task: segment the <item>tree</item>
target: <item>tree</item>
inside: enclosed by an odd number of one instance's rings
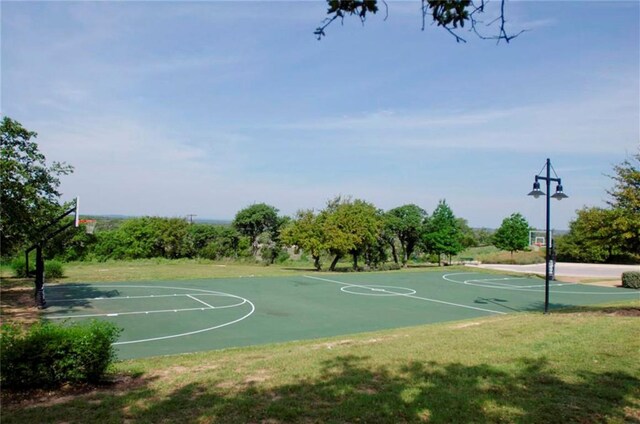
[[[471,228],[470,228],[466,219],[462,218],[457,218],[457,224],[460,231],[461,236],[460,241],[463,248],[474,247],[478,245],[478,241],[476,236],[476,232]]]
[[[569,232],[564,236],[557,239],[556,244],[558,255],[562,260],[571,260],[583,262],[592,262],[601,263],[608,262],[614,257],[624,253],[620,246],[620,233],[614,226],[616,215],[615,210],[596,207],[585,207],[577,211],[577,218],[569,223]]]
[[[323,265],[320,262],[322,252],[326,247],[325,235],[323,231],[322,222],[319,215],[312,210],[299,210],[294,220],[282,230],[282,239],[284,243],[291,246],[295,245],[299,247],[310,255],[314,261],[314,267],[319,271]]]
[[[401,245],[402,257],[402,265],[406,267],[409,258],[414,251],[417,244],[419,243],[423,229],[423,223],[428,216],[426,211],[414,204],[408,204],[389,210],[385,215],[385,227],[396,236]]]
[[[334,270],[339,260],[347,254],[351,254],[353,258],[354,269],[357,269],[358,256],[377,242],[382,228],[382,220],[380,212],[371,204],[359,199],[354,201],[337,197],[328,203],[327,208],[320,213],[327,249],[335,257],[330,266],[330,270]]]
[[[569,233],[560,239],[557,244],[558,256],[565,260],[573,260],[589,262],[637,261],[640,257],[640,153],[613,167],[614,174],[609,176],[614,182],[613,188],[607,191],[611,199],[607,202],[610,208],[585,207],[577,211],[577,218],[570,223]]]
[[[74,170],[71,166],[64,163],[53,162],[51,166],[46,166],[46,159],[33,139],[37,138],[37,133],[27,130],[20,123],[4,116],[1,126],[0,182],[2,180],[0,200],[0,240],[3,256],[9,256],[14,253],[26,243],[34,240],[38,233],[38,228],[45,224],[62,210],[62,206],[58,203],[60,176],[69,174]]]
[[[458,32],[466,25],[478,38],[509,42],[514,38],[521,34],[524,30],[510,36],[506,31],[505,6],[506,0],[500,0],[499,4],[500,8],[498,17],[487,23],[482,22],[479,18],[486,10],[489,0],[421,0],[422,24],[422,30],[424,31],[427,20],[431,19],[433,23],[449,32],[459,42],[467,42]],[[363,24],[369,14],[375,14],[379,12],[379,0],[326,0],[329,7],[327,11],[328,16],[314,32],[319,40],[326,35],[325,30],[334,20],[344,21],[345,16],[357,16]],[[479,31],[479,27],[488,27],[497,28],[497,34],[486,36]],[[382,0],[385,10],[388,16],[387,1]]]
[[[640,152],[619,164],[614,167],[614,175],[610,176],[614,181],[614,187],[606,192],[611,196],[611,200],[607,202],[615,213],[612,224],[618,233],[620,241],[620,248],[627,251],[632,254],[640,255]]]
[[[445,200],[441,200],[435,209],[430,218],[425,221],[425,228],[422,238],[422,244],[425,251],[437,254],[439,259],[439,266],[441,263],[441,255],[445,254],[450,256],[459,253],[463,248],[461,242],[461,233],[455,216]]]
[[[232,224],[238,231],[241,234],[249,237],[251,241],[252,253],[255,257],[259,247],[258,238],[263,232],[268,232],[273,235],[277,232],[281,222],[278,217],[278,209],[264,203],[260,203],[251,205],[239,211],[236,215]]]
[[[511,256],[513,256],[514,251],[524,250],[528,245],[529,241],[529,234],[530,226],[526,219],[519,213],[514,213],[503,220],[501,225],[493,236],[493,242],[494,246],[501,250],[511,251]]]

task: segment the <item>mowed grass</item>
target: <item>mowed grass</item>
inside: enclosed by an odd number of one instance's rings
[[[64,264],[64,278],[47,281],[59,283],[134,281],[177,280],[184,279],[250,277],[289,275],[306,271],[310,271],[312,267],[303,263],[292,266],[267,266],[253,262],[234,262],[187,259],[172,260],[160,259],[144,259],[142,260],[95,262],[73,262]],[[2,279],[7,283],[20,281],[12,278],[13,272],[10,267],[6,266],[1,269]],[[33,278],[24,280],[25,284],[33,284]]]
[[[640,309],[637,300],[617,307],[576,309],[571,313],[521,314],[355,335],[346,337],[120,362],[116,368],[116,383],[65,396],[65,391],[24,396],[26,400],[17,403],[4,393],[2,423],[124,423],[209,423],[360,422],[383,423],[416,422],[452,423],[491,422],[553,423],[638,422],[640,418],[640,318],[627,314]]]

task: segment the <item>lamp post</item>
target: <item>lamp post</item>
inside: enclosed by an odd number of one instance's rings
[[[533,185],[533,190],[527,194],[537,199],[541,196],[546,195],[546,218],[545,241],[546,248],[545,261],[545,296],[544,313],[547,314],[549,305],[549,287],[550,265],[550,197],[559,200],[569,197],[563,192],[561,180],[554,171],[555,178],[550,177],[552,168],[550,160],[547,158],[543,171],[546,167],[546,176],[541,176],[542,170],[535,177],[535,181]],[[550,195],[550,185],[552,181],[557,182],[556,192],[554,195]],[[546,193],[541,190],[539,180],[546,181]]]

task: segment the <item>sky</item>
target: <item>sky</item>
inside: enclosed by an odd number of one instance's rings
[[[96,2],[1,2],[1,112],[38,134],[36,141],[48,160],[71,163],[76,172],[61,179],[62,200],[81,196],[81,214],[111,214],[232,219],[241,208],[264,201],[290,216],[300,209],[321,209],[337,195],[363,199],[385,210],[413,202],[431,213],[441,198],[473,227],[498,227],[503,219],[518,211],[535,227],[544,229],[545,201],[526,196],[548,157],[569,198],[551,204],[552,228],[566,229],[580,207],[606,205],[612,167],[640,150],[640,1],[507,1],[508,30],[527,30],[509,43],[482,40],[464,31],[468,43],[457,43],[451,35],[433,25],[422,26],[419,1],[388,1],[388,15],[371,16],[364,25],[354,18],[332,24],[320,42],[312,33],[326,15],[326,3],[321,0],[302,1]],[[489,22],[496,14],[496,1],[492,2],[484,20]]]

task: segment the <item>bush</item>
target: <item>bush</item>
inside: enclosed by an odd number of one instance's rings
[[[11,264],[12,270],[13,268],[13,273],[14,277],[19,278],[27,278],[30,276],[26,274],[25,261],[24,255],[23,257],[18,257],[13,260]],[[35,273],[35,261],[30,260],[29,265],[29,274]]]
[[[622,286],[626,288],[640,289],[640,272],[636,272],[632,271],[633,272],[624,272],[622,275]]]
[[[54,260],[49,261],[45,261],[45,274],[46,278],[60,278],[64,277],[64,269],[63,265],[60,261]]]
[[[25,257],[18,257],[12,261],[13,276],[17,278],[27,278],[35,274],[35,259],[30,258],[29,265],[29,275],[26,274],[25,261]],[[64,277],[64,268],[62,262],[55,260],[45,261],[45,276],[48,278],[60,278]]]
[[[4,387],[20,389],[54,387],[64,383],[97,382],[103,379],[108,368],[116,358],[112,343],[116,340],[120,330],[110,323],[95,320],[88,323],[71,325],[58,325],[46,322],[34,325],[27,331],[15,325],[5,324],[0,329],[0,381]]]

